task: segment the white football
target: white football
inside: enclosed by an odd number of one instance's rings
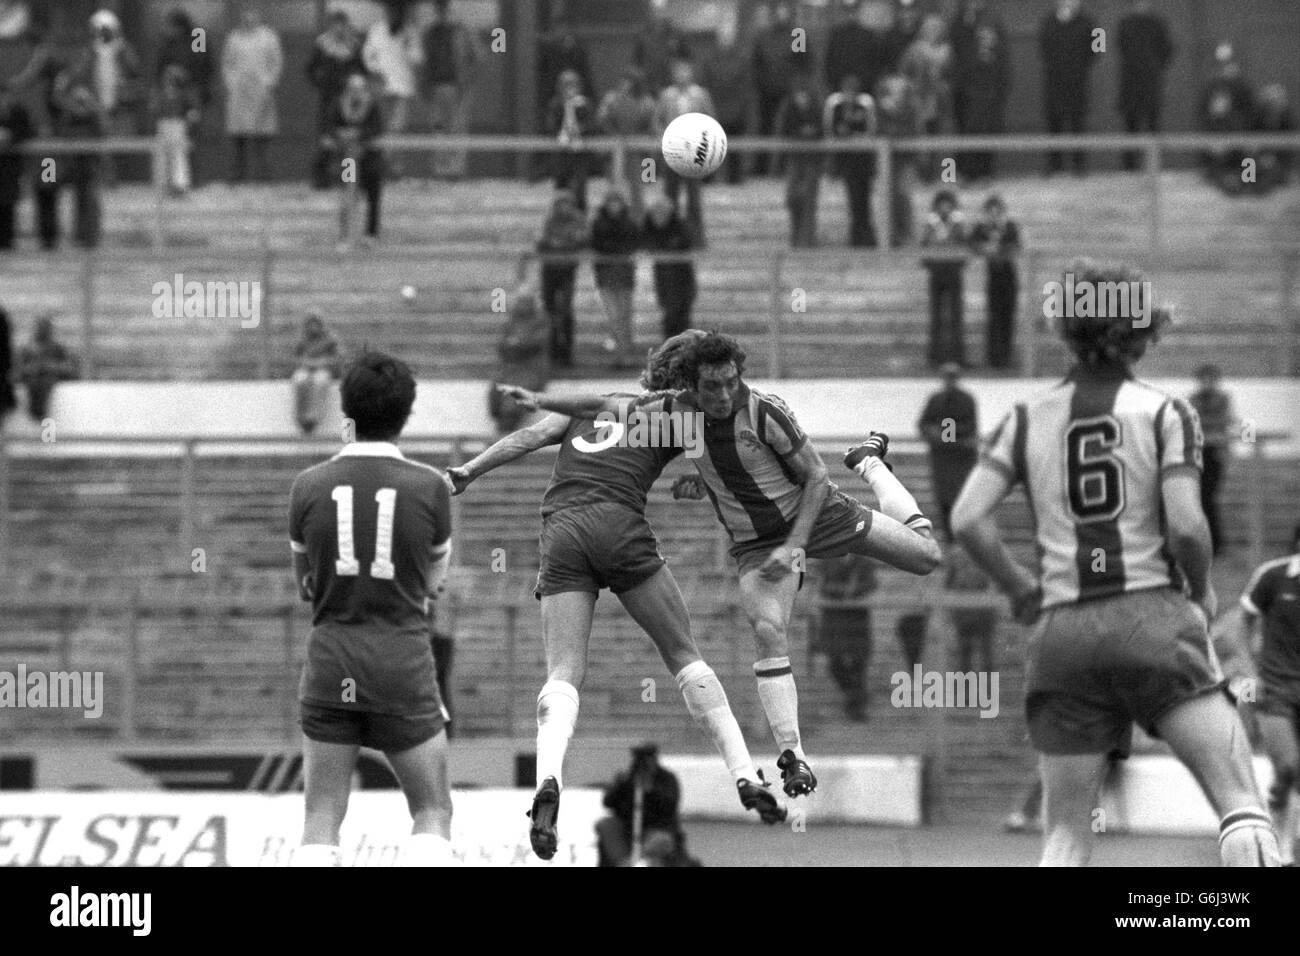
[[[661,146],[664,159],[672,169],[680,175],[691,178],[702,178],[716,171],[725,158],[727,150],[727,139],[724,130],[714,118],[698,112],[690,112],[682,115],[671,121],[664,132]]]

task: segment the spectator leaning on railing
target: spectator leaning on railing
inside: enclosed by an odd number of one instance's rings
[[[405,133],[410,125],[410,107],[416,92],[416,71],[423,63],[423,45],[411,19],[409,6],[399,0],[389,0],[384,17],[375,22],[367,33],[362,49],[363,66],[380,82],[386,132],[396,134]],[[398,174],[396,159],[389,158],[390,175]]]
[[[552,364],[561,367],[569,367],[573,364],[575,283],[578,264],[577,253],[587,246],[588,230],[585,217],[569,190],[558,190],[555,195],[536,248],[543,257],[540,268],[542,302],[550,323],[550,357]]]
[[[42,422],[48,414],[50,396],[58,382],[73,380],[79,377],[79,363],[70,351],[55,339],[52,317],[43,316],[36,321],[32,342],[20,351],[16,379],[26,389],[28,398],[27,407],[29,416],[36,422]]]
[[[152,97],[151,109],[156,121],[156,133],[159,143],[155,156],[154,180],[159,183],[166,183],[171,194],[179,196],[187,193],[192,185],[190,157],[192,132],[196,129],[200,116],[200,104],[198,92],[189,79],[184,67],[174,64],[165,68]]]
[[[130,136],[139,132],[140,109],[147,104],[147,92],[139,59],[131,45],[124,38],[121,23],[116,14],[102,9],[92,15],[89,22],[90,36],[88,42],[71,61],[69,69],[83,78],[92,91],[101,116],[101,126],[107,136]],[[107,156],[101,161],[104,177],[111,183],[116,180],[113,157]]]
[[[384,175],[384,157],[375,142],[383,133],[382,109],[368,77],[358,71],[350,75],[341,94],[337,97],[330,116],[327,141],[323,143],[328,153],[335,158],[343,186],[340,199],[339,251],[349,250],[356,231],[356,215],[364,199],[366,211],[363,244],[371,244],[378,239]]]
[[[810,248],[817,244],[817,203],[825,160],[823,154],[816,152],[789,153],[785,158],[786,182],[785,200],[790,220],[790,244],[796,248]],[[807,72],[795,73],[789,94],[778,109],[776,127],[777,135],[797,142],[817,142],[823,138],[822,118],[824,101],[814,86],[814,78]]]
[[[17,208],[21,195],[21,186],[25,165],[24,157],[17,149],[35,135],[35,128],[29,112],[6,87],[0,85],[0,251],[12,249],[15,245]]]
[[[932,210],[926,219],[921,244],[926,251],[922,261],[929,279],[930,321],[929,363],[933,368],[949,361],[965,366],[963,303],[963,277],[968,251],[967,222],[960,210],[957,196],[952,190],[944,189],[936,193],[932,203]]]
[[[690,328],[692,307],[697,293],[696,268],[690,253],[694,243],[690,228],[667,199],[661,196],[653,200],[645,217],[642,235],[644,248],[668,255],[655,257],[653,270],[656,298],[661,311],[661,331],[665,340]]]
[[[582,87],[580,77],[576,71],[569,70],[561,74],[557,80],[557,88],[547,111],[547,132],[555,136],[563,149],[552,154],[550,161],[555,188],[571,190],[579,208],[585,211],[587,207],[587,184],[592,160],[590,153],[582,148],[583,140],[595,130],[596,119],[594,106]]]
[[[695,81],[694,67],[688,59],[678,58],[673,61],[671,68],[672,82],[660,92],[657,104],[658,131],[660,135],[672,120],[686,113],[697,112],[713,116],[715,109],[711,94]],[[660,166],[667,197],[689,223],[697,246],[702,247],[706,244],[701,183],[699,179],[681,177],[665,163]],[[679,199],[684,187],[685,194],[685,210],[681,209]]]
[[[595,256],[593,268],[595,280],[610,328],[610,336],[605,343],[606,351],[614,354],[614,365],[618,370],[635,368],[641,365],[635,353],[633,313],[636,267],[633,256],[640,243],[640,229],[631,214],[625,198],[617,189],[611,189],[604,197],[592,220],[589,240]]]
[[[657,134],[655,101],[646,91],[640,72],[635,68],[629,68],[621,74],[617,86],[603,97],[596,114],[596,124],[604,134],[617,137],[650,138]],[[633,215],[638,218],[644,214],[643,184],[642,173],[643,154],[633,149],[626,149],[620,167],[615,156],[610,157],[609,177],[611,182],[626,191]]]
[[[846,152],[834,156],[834,162],[847,191],[849,222],[849,244],[854,247],[877,247],[877,239],[872,212],[871,191],[876,172],[876,154],[870,151]],[[876,135],[878,126],[875,102],[871,96],[861,91],[859,75],[849,71],[840,80],[839,89],[827,98],[824,109],[823,126],[826,133],[837,140],[852,141]]]
[[[347,14],[337,7],[327,14],[327,29],[315,38],[306,69],[308,80],[318,93],[317,137],[332,136],[337,104],[351,75],[365,69],[362,59],[362,40],[353,29]],[[313,186],[318,189],[326,189],[338,185],[336,170],[330,168],[330,149],[318,144],[312,165],[311,173]]]
[[[423,84],[431,105],[431,126],[435,133],[464,134],[468,129],[468,112],[473,96],[478,54],[475,41],[467,28],[451,19],[448,14],[449,0],[435,0],[433,20],[422,35],[423,59]],[[436,151],[432,157],[435,177],[451,179],[461,179],[466,173],[467,152],[462,149]]]

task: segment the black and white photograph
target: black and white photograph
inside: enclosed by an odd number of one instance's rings
[[[883,868],[934,873],[972,902],[999,886],[955,875],[963,868],[1093,867],[1106,892],[1065,901],[1110,935],[1157,927],[1221,933],[1272,924],[1267,907],[1217,868],[1295,867],[1300,805],[1300,7],[1291,0],[0,0],[0,867],[38,868],[41,908],[17,923],[151,935],[149,892],[113,896],[113,871],[310,868],[312,893],[333,892],[324,868]],[[127,885],[184,887],[194,873]]]

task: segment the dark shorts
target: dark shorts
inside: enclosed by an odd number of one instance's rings
[[[541,562],[535,593],[536,598],[571,591],[596,593],[606,587],[616,595],[631,590],[653,576],[666,563],[659,552],[657,539],[644,515],[622,504],[602,503],[563,509],[544,517],[539,543]]]
[[[839,557],[849,553],[861,553],[872,526],[874,511],[838,490],[833,490],[829,494],[816,519],[805,550],[805,557],[814,559]],[[740,576],[761,566],[773,549],[785,543],[783,537],[732,543],[730,555],[736,561]]]
[[[300,722],[304,735],[312,740],[325,743],[358,745],[389,753],[399,753],[430,740],[443,730],[448,721],[446,712],[440,703],[437,712],[417,715],[384,714],[360,710],[326,706],[307,701],[300,701]]]
[[[1030,737],[1036,751],[1048,755],[1110,753],[1127,756],[1131,748],[1132,722],[1137,722],[1150,736],[1157,737],[1156,722],[1173,707],[1202,695],[1225,691],[1225,683],[1210,659],[1208,634],[1194,604],[1176,590],[1160,588],[1045,609],[1031,639],[1026,662],[1026,707]]]

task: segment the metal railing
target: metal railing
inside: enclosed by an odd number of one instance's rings
[[[738,137],[728,142],[728,153],[809,154],[833,155],[849,152],[871,152],[877,155],[877,184],[882,196],[889,195],[896,172],[896,157],[901,154],[958,155],[965,153],[1036,154],[1075,151],[1102,154],[1141,152],[1145,157],[1149,248],[1162,248],[1164,214],[1160,176],[1170,153],[1211,153],[1245,149],[1300,151],[1300,133],[1241,133],[1226,133],[1054,135],[1016,134],[989,136],[954,135],[898,138],[877,137],[848,140],[793,141],[771,137]],[[519,155],[579,152],[610,157],[619,170],[628,151],[657,156],[660,140],[650,137],[638,138],[592,137],[564,147],[553,137],[513,135],[449,135],[405,134],[383,136],[376,144],[389,152],[426,154],[450,150]],[[39,158],[71,154],[148,155],[155,158],[154,171],[161,169],[162,140],[156,138],[139,136],[98,139],[40,139],[23,144],[22,153]],[[151,222],[151,241],[155,249],[166,245],[165,221],[168,195],[165,181],[154,179],[155,207]],[[888,246],[893,238],[890,218],[884,215],[878,227],[883,245]]]

